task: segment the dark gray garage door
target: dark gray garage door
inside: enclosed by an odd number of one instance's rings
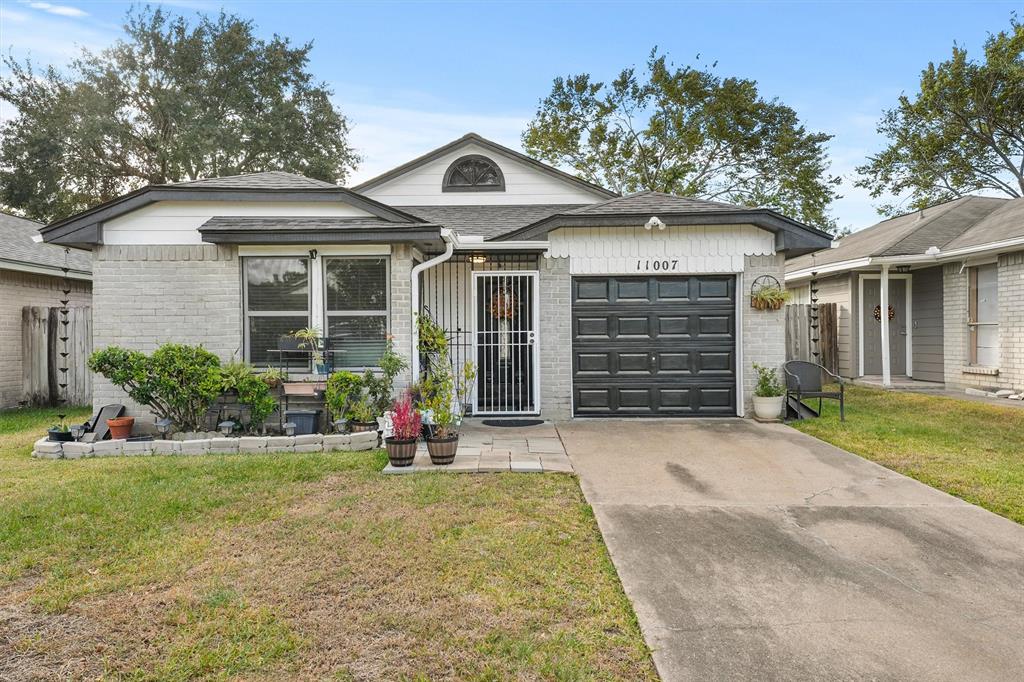
[[[731,276],[581,277],[573,278],[572,299],[574,409],[576,416],[731,416],[736,414],[735,367],[735,278]]]

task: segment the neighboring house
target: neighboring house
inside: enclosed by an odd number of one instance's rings
[[[15,407],[29,399],[24,390],[22,348],[22,309],[27,306],[57,307],[61,305],[64,276],[63,268],[67,266],[70,285],[69,306],[89,306],[91,297],[91,259],[88,253],[33,241],[43,224],[0,212],[0,345],[3,349],[0,359],[0,408]]]
[[[885,384],[903,376],[959,388],[1024,389],[1024,200],[969,196],[885,221],[842,238],[834,248],[786,261],[786,283],[800,301],[809,301],[808,282],[816,276],[819,301],[839,304],[839,371],[845,377],[880,376]]]
[[[414,311],[427,310],[448,329],[457,360],[471,359],[479,366],[473,408],[475,414],[538,414],[552,420],[578,416],[743,415],[754,385],[752,361],[778,366],[784,359],[784,314],[752,310],[747,301],[752,280],[763,273],[782,279],[784,258],[827,247],[829,235],[773,212],[647,192],[623,198],[472,133],[350,190],[292,174],[272,172],[148,187],[43,228],[45,241],[93,249],[95,347],[118,344],[149,351],[167,341],[200,343],[226,360],[237,355],[257,365],[274,364],[279,336],[309,324],[322,330],[342,352],[338,365],[356,369],[374,365],[388,334],[413,367],[401,381],[416,374]],[[95,404],[124,399],[108,383],[96,378]]]

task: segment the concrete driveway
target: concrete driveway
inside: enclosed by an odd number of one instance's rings
[[[1024,679],[1024,527],[781,425],[762,425],[739,419],[687,421],[579,421],[559,425],[559,431],[589,501],[664,680],[715,679]]]

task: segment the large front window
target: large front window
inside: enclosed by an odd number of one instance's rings
[[[307,326],[321,330],[331,351],[329,361],[335,368],[375,367],[385,346],[388,329],[388,260],[387,256],[357,257],[323,257],[312,260],[306,257],[274,257],[248,256],[243,258],[246,359],[258,366],[277,366],[282,363],[295,371],[309,370],[309,358],[303,353],[278,353],[279,349],[289,347],[288,335]]]
[[[969,317],[970,361],[972,365],[996,368],[999,364],[998,288],[998,271],[996,263],[969,268]]]

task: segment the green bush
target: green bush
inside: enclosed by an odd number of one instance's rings
[[[352,419],[352,404],[360,400],[363,392],[362,377],[350,371],[339,371],[331,374],[326,383],[325,396],[325,404],[333,420],[343,419],[347,420]]]
[[[203,348],[179,344],[164,344],[151,355],[114,346],[95,351],[89,359],[89,368],[122,389],[135,401],[146,406],[159,418],[169,418],[179,430],[201,430],[204,426],[205,414],[222,390],[223,378],[218,357]]]
[[[236,390],[238,403],[248,407],[250,418],[248,423],[241,426],[249,431],[261,431],[265,421],[274,411],[277,407],[277,403],[264,376],[257,374],[256,369],[249,362],[234,360],[221,367],[221,390],[224,392]]]
[[[754,395],[758,397],[778,397],[785,394],[785,390],[780,381],[776,370],[772,368],[766,367],[754,362],[753,367],[757,374],[757,384],[755,388]]]

